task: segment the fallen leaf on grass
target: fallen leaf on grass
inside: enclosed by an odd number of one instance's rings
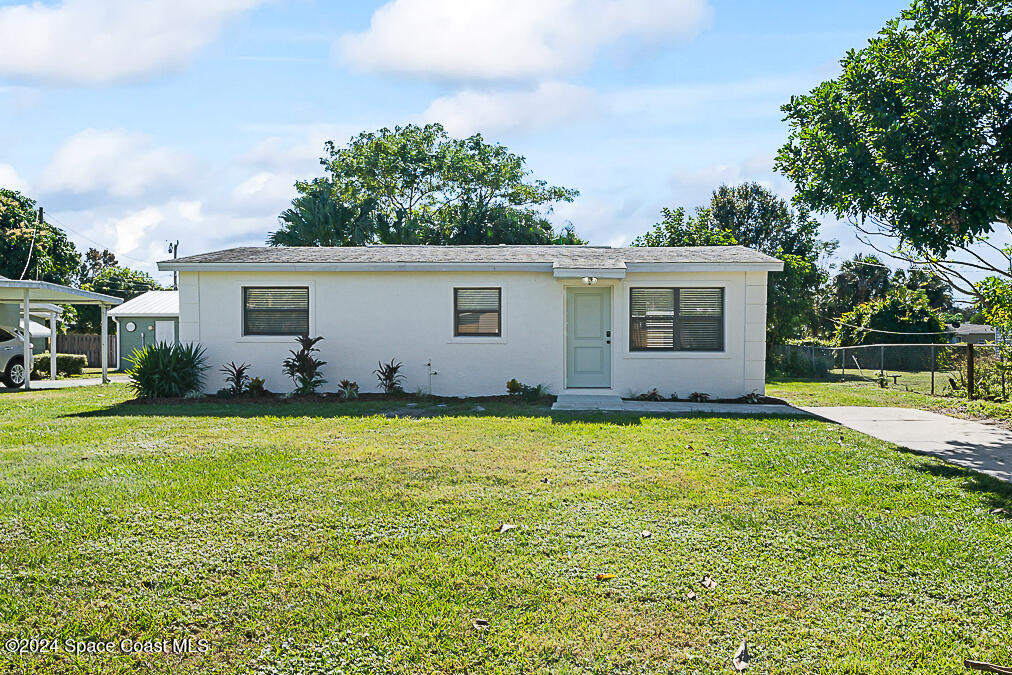
[[[990,510],[989,513],[992,515],[1004,515],[1009,512],[1004,508],[998,507]]]
[[[749,667],[751,657],[747,648],[747,644],[744,640],[738,649],[735,653],[733,658],[732,665],[735,671],[739,672],[743,672]]]
[[[474,620],[472,625],[476,629],[481,630],[485,630],[489,628],[490,624],[488,620],[483,618],[479,618]]]
[[[612,579],[617,577],[615,574],[607,573],[600,573],[595,576],[597,581],[603,581]]]
[[[698,597],[696,593],[692,591],[690,591],[686,594],[686,598],[691,601],[697,599]]]
[[[498,527],[496,531],[501,533],[506,532],[517,527],[516,525],[509,523],[504,522]]]
[[[645,530],[641,532],[641,537],[646,538],[650,538],[652,535],[651,531]]]
[[[717,584],[715,582],[709,575],[704,575],[701,581],[701,585],[706,588],[711,590],[715,588]]]

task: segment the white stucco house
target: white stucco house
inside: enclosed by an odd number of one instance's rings
[[[236,248],[159,262],[159,270],[178,272],[179,340],[204,345],[210,367],[206,388],[213,392],[223,385],[220,364],[247,361],[273,392],[293,389],[281,366],[298,333],[319,336],[328,391],[341,379],[357,380],[362,391],[377,391],[376,363],[394,358],[404,363],[405,389],[449,396],[499,395],[505,393],[505,382],[513,377],[527,384],[545,384],[556,394],[628,395],[656,388],[665,395],[704,392],[722,399],[764,390],[767,275],[783,269],[780,260],[743,247],[619,248],[584,246],[421,246],[387,245],[359,247]]]

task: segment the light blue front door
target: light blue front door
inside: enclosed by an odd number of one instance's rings
[[[570,388],[607,388],[611,386],[611,289],[583,288],[568,288],[567,293],[567,380],[566,385]]]

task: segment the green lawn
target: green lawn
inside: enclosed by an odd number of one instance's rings
[[[403,403],[133,404],[124,385],[0,396],[0,636],[90,640],[206,639],[212,650],[201,655],[0,655],[0,672],[420,672],[730,672],[730,658],[742,638],[749,640],[755,673],[962,673],[964,657],[1012,665],[1012,519],[995,508],[1012,509],[1012,491],[1006,485],[820,422],[795,419],[643,418],[612,415],[553,417],[543,408],[497,403],[408,406]],[[704,573],[718,582],[712,591],[698,584]],[[392,408],[418,417],[385,417]],[[504,521],[518,526],[506,533],[495,532]]]
[[[807,406],[882,406],[918,408],[935,411],[959,417],[995,421],[1007,427],[1012,425],[1012,403],[1006,403],[976,400],[970,401],[964,398],[931,395],[906,391],[901,386],[882,388],[873,382],[854,380],[831,382],[797,378],[768,381],[766,389],[767,395],[784,399],[796,405]]]

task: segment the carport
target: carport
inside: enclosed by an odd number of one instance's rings
[[[108,383],[108,338],[107,315],[109,308],[123,303],[121,299],[111,296],[43,281],[16,280],[0,277],[0,318],[3,318],[5,306],[15,310],[12,317],[7,317],[15,327],[20,324],[26,327],[31,325],[31,314],[37,314],[43,303],[48,304],[99,305],[101,311],[101,353],[102,383]],[[25,368],[24,389],[30,389],[31,356],[31,331],[27,328],[22,331],[23,342],[22,363]],[[51,378],[55,379],[56,346],[55,333],[56,329],[55,314],[50,314],[51,345]]]

